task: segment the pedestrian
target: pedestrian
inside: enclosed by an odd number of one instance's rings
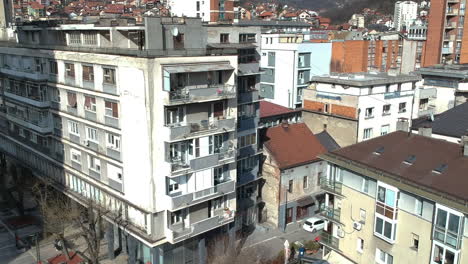
[[[290,252],[290,256],[289,260],[293,260],[295,258],[295,254],[296,252],[294,246],[291,246]]]

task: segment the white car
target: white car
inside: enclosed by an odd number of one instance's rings
[[[317,217],[313,217],[309,218],[304,222],[303,227],[304,230],[312,233],[324,229],[326,222],[324,219]]]

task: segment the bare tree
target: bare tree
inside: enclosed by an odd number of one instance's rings
[[[103,219],[109,212],[89,199],[85,201],[83,206],[73,201],[72,200],[53,188],[49,182],[36,183],[33,187],[33,192],[35,196],[43,218],[44,228],[44,232],[52,235],[61,242],[62,252],[69,260],[68,244],[65,238],[65,229],[69,226],[74,225],[79,227],[76,235],[83,238],[86,244],[86,248],[83,252],[73,249],[90,264],[99,264],[101,242],[103,237],[103,232],[105,229],[105,222]]]

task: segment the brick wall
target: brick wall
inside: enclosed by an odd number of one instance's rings
[[[465,15],[465,17],[463,33],[462,43],[460,55],[460,64],[464,64],[468,63],[468,20]],[[466,15],[466,10],[465,13]]]
[[[331,107],[331,112],[334,116],[335,115],[352,118],[355,119],[357,118],[357,109],[353,107],[344,106],[335,104],[332,104]]]
[[[425,49],[426,50],[423,63],[423,67],[431,66],[440,63],[441,52],[443,33],[444,29],[445,15],[445,0],[431,0],[431,6],[428,19],[429,21],[427,35],[427,39]]]
[[[331,72],[339,72],[348,73],[359,72],[363,72],[367,71],[368,41],[358,40],[349,40],[342,42],[332,42],[332,55]]]
[[[310,110],[313,111],[323,112],[325,103],[320,102],[307,100],[304,100],[304,109]]]

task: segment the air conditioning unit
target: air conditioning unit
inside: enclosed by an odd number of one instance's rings
[[[353,228],[358,231],[360,231],[362,228],[362,224],[359,222],[353,222]]]

